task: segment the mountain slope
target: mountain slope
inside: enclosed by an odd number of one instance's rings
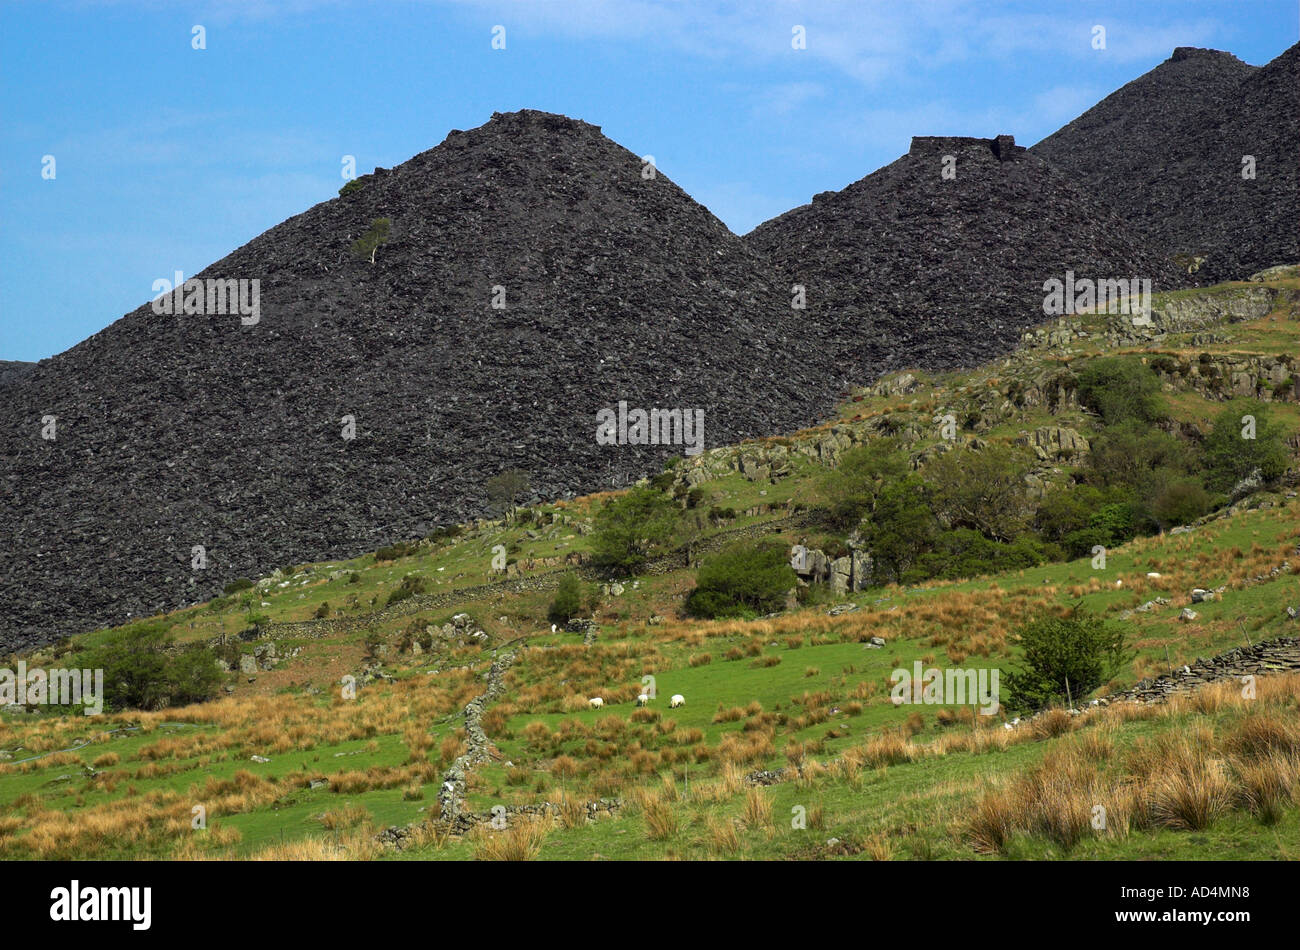
[[[1270,266],[1300,260],[1300,192],[1294,146],[1300,139],[1300,47],[1297,43],[1264,67],[1251,67],[1226,52],[1180,47],[1164,63],[1123,87],[1030,150],[1078,179],[1119,213],[1137,232],[1167,254],[1206,257],[1195,277],[1203,283],[1242,278]],[[1255,157],[1255,179],[1242,178],[1243,156]]]
[[[974,364],[1011,348],[1022,330],[1043,320],[1044,281],[1072,270],[1079,278],[1150,278],[1157,288],[1178,283],[1178,273],[1132,238],[1131,229],[1060,172],[1014,143],[1009,135],[990,139],[959,137],[915,137],[907,155],[838,192],[818,194],[812,202],[765,223],[746,235],[746,242],[771,259],[785,280],[808,287],[808,330],[827,340],[836,371],[852,379],[867,378],[876,366],[916,365],[927,369]],[[945,155],[954,160],[955,178],[944,178]]]
[[[10,645],[207,597],[228,581],[282,560],[301,561],[357,552],[482,513],[485,480],[508,466],[523,468],[542,498],[595,489],[645,473],[684,448],[596,445],[596,411],[626,401],[630,407],[702,409],[708,445],[786,430],[824,414],[837,394],[821,385],[817,341],[802,335],[786,300],[772,296],[755,253],[663,175],[643,177],[641,160],[581,121],[530,111],[501,115],[393,169],[368,176],[350,193],[291,218],[205,270],[199,278],[260,279],[260,321],[245,327],[237,314],[160,316],[147,305],[26,374],[0,427],[0,521],[9,528],[0,556],[0,616]],[[392,235],[371,264],[348,253],[353,241],[381,216],[392,220]],[[40,438],[45,415],[57,417],[57,439]],[[190,566],[195,545],[205,546],[206,569]],[[341,437],[347,415],[355,417],[356,439]],[[491,307],[495,287],[504,288],[506,310]]]

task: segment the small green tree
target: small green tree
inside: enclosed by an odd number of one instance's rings
[[[1160,394],[1160,382],[1150,368],[1133,359],[1108,357],[1090,361],[1078,372],[1078,398],[1083,405],[1099,414],[1106,425],[1113,425],[1130,419],[1145,423],[1157,422],[1165,416]]]
[[[924,468],[925,482],[929,488],[934,511],[952,527],[970,527],[996,540],[1012,540],[1025,531],[1034,509],[1025,477],[1031,465],[1028,453],[1016,447],[994,443],[979,450],[964,448],[948,451],[930,461]]]
[[[819,494],[825,499],[825,511],[828,522],[834,527],[846,531],[852,531],[863,518],[873,512],[882,491],[908,472],[907,458],[897,437],[885,437],[851,449],[842,454],[838,465],[822,478],[818,487]]]
[[[1265,404],[1252,400],[1234,401],[1217,416],[1203,446],[1207,483],[1212,490],[1227,493],[1241,481],[1257,471],[1264,482],[1272,482],[1286,471],[1289,455],[1285,441],[1286,432],[1283,426],[1271,420],[1270,411]]]
[[[678,509],[667,496],[646,486],[638,486],[607,502],[596,515],[592,540],[592,562],[596,569],[610,576],[630,576],[642,568],[651,556],[663,550],[671,540],[679,517]]]
[[[221,676],[214,651],[200,645],[189,646],[177,651],[173,648],[173,637],[159,624],[133,625],[111,633],[99,644],[80,653],[77,665],[89,669],[104,669],[104,701],[108,708],[153,710],[211,699],[216,692]]]
[[[1022,649],[1024,668],[1010,671],[1005,678],[1005,706],[1015,712],[1033,711],[1068,698],[1076,702],[1116,675],[1134,656],[1127,649],[1124,631],[1077,606],[1065,617],[1043,617],[1018,629]]]
[[[883,487],[876,498],[871,516],[861,527],[864,547],[870,551],[875,564],[875,572],[880,580],[900,581],[919,557],[929,550],[937,530],[936,518],[928,500],[925,486],[919,476],[910,474]]]
[[[368,258],[372,266],[375,262],[375,254],[379,246],[388,243],[391,227],[391,220],[387,218],[377,218],[372,221],[368,230],[353,243],[351,248],[354,255],[361,259]]]
[[[582,609],[582,586],[576,574],[569,573],[562,577],[558,587],[556,595],[548,611],[548,620],[555,624],[562,625],[580,614]]]
[[[697,585],[686,600],[686,611],[693,616],[709,618],[745,616],[775,612],[783,606],[786,593],[797,584],[797,578],[788,561],[788,550],[785,544],[773,538],[754,544],[742,542],[731,546],[705,560],[697,575]]]

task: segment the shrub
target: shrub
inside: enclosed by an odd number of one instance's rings
[[[863,518],[874,510],[881,493],[887,486],[901,478],[908,470],[907,459],[895,437],[885,437],[844,452],[838,465],[820,481],[819,494],[827,499],[823,514],[832,527],[847,531],[856,527]]]
[[[1081,403],[1101,416],[1107,426],[1129,420],[1147,423],[1156,422],[1164,417],[1159,391],[1159,381],[1155,374],[1135,360],[1112,357],[1089,361],[1078,374],[1078,396]]]
[[[339,196],[342,197],[352,194],[362,189],[364,185],[361,179],[353,179],[346,182],[338,191]]]
[[[1153,518],[1161,525],[1166,527],[1189,523],[1207,512],[1211,507],[1212,499],[1199,480],[1191,476],[1177,476],[1166,480],[1152,501],[1151,512]]]
[[[488,480],[485,484],[485,491],[491,509],[498,514],[509,514],[512,518],[517,501],[529,491],[530,481],[526,472],[516,467],[501,472]]]
[[[414,542],[400,541],[388,546],[382,547],[375,552],[375,559],[377,563],[383,561],[393,561],[416,554],[418,550],[418,544]]]
[[[872,553],[876,572],[882,580],[900,580],[912,567],[916,559],[929,549],[938,525],[924,484],[918,476],[911,474],[882,488],[878,496],[871,516],[860,529],[864,544]]]
[[[391,229],[391,220],[387,218],[377,218],[372,221],[368,230],[364,233],[352,244],[351,249],[354,256],[363,259],[368,258],[371,264],[375,264],[375,255],[378,248],[388,242]]]
[[[1029,536],[1023,536],[1010,543],[993,541],[971,529],[963,528],[938,534],[934,542],[934,550],[919,557],[916,570],[901,575],[908,580],[922,580],[928,577],[955,579],[1036,566],[1048,560],[1048,553],[1044,544]]]
[[[1027,452],[1016,447],[993,444],[979,450],[965,448],[947,452],[930,461],[925,468],[925,480],[930,490],[934,511],[953,527],[970,527],[996,540],[1012,540],[1024,531],[1033,512],[1025,476],[1032,465]]]
[[[669,497],[646,486],[639,486],[607,502],[596,515],[592,540],[592,562],[596,569],[611,576],[630,576],[642,568],[652,555],[663,549],[671,539],[677,520],[677,512]]]
[[[697,586],[687,598],[686,611],[693,616],[709,618],[732,617],[775,612],[783,606],[786,592],[797,584],[797,578],[789,564],[785,544],[775,540],[767,540],[756,544],[740,543],[731,546],[704,561],[697,575]]]
[[[1116,674],[1131,658],[1122,629],[1108,625],[1104,620],[1077,607],[1065,617],[1043,617],[1019,629],[1025,669],[1010,671],[1005,678],[1006,692],[1010,695],[1005,704],[1014,711],[1032,711],[1069,698],[1078,701]]]
[[[203,701],[213,697],[221,680],[221,673],[212,650],[198,645],[184,647],[178,652],[173,651],[173,637],[158,624],[138,624],[113,632],[99,645],[82,652],[78,662],[83,668],[104,670],[104,701],[108,708],[153,710]]]
[[[576,574],[566,574],[561,580],[555,598],[552,602],[548,611],[548,620],[553,623],[562,625],[580,614],[581,610],[582,594],[581,584]]]
[[[223,589],[223,594],[228,596],[243,590],[252,588],[254,585],[251,580],[244,578],[238,578],[226,584]]]
[[[393,605],[414,596],[426,592],[427,583],[425,579],[416,575],[407,575],[402,580],[398,587],[391,592],[387,600],[389,606]]]
[[[1205,440],[1203,448],[1207,483],[1212,490],[1229,493],[1236,484],[1257,471],[1264,482],[1271,482],[1284,473],[1287,467],[1289,454],[1285,442],[1286,430],[1279,424],[1271,421],[1269,409],[1263,404],[1250,399],[1233,402],[1214,419],[1213,428]],[[1254,439],[1244,438],[1242,417],[1252,415],[1255,421]]]

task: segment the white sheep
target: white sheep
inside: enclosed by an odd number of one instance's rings
[[[641,693],[636,700],[636,705],[639,707],[643,707],[647,705],[649,701],[649,696],[645,693]]]
[[[1159,579],[1163,576],[1157,572],[1148,572],[1145,576],[1149,579]]]
[[[682,706],[684,706],[685,702],[684,696],[680,694],[674,694],[670,700],[670,708],[676,708]]]
[[[604,706],[603,698],[599,697],[589,698],[589,706],[593,709],[600,709]]]

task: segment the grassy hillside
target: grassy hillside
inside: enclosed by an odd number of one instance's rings
[[[178,708],[87,717],[48,707],[4,714],[0,727],[0,854],[6,857],[662,858],[1293,857],[1300,827],[1300,675],[1279,664],[1248,699],[1236,678],[1157,704],[1121,702],[1050,712],[1008,729],[1011,714],[979,715],[974,704],[894,705],[890,673],[913,665],[1010,669],[1020,661],[1019,627],[1078,605],[1124,626],[1134,657],[1089,699],[1116,696],[1138,682],[1242,645],[1298,633],[1285,608],[1300,605],[1300,503],[1286,480],[1214,507],[1190,524],[1111,547],[1101,569],[1086,555],[984,576],[887,583],[840,595],[810,587],[799,606],[770,615],[701,621],[682,612],[696,575],[674,539],[644,572],[613,585],[590,572],[594,524],[607,495],[550,505],[339,563],[285,566],[217,600],[114,631],[95,631],[25,660],[29,666],[75,666],[80,652],[147,629],[215,649],[225,666],[218,699]],[[1005,361],[945,376],[900,373],[846,397],[838,418],[809,431],[718,450],[679,463],[657,484],[702,519],[695,526],[690,561],[738,538],[833,546],[845,537],[817,518],[828,476],[854,446],[901,434],[919,471],[953,446],[1021,446],[1034,455],[1033,484],[1070,491],[1088,463],[1055,435],[1064,428],[1095,444],[1105,425],[1059,381],[1101,356],[1129,359],[1156,376],[1169,430],[1205,432],[1231,396],[1259,399],[1292,436],[1300,429],[1300,388],[1277,358],[1300,352],[1300,278],[1288,277],[1158,298],[1158,333],[1135,337],[1112,317],[1091,314],[1048,326]],[[442,784],[477,747],[462,710],[485,690],[492,659],[513,655],[500,696],[483,706],[487,760],[466,765],[460,823],[438,822]],[[592,633],[553,631],[546,612],[564,572],[579,572]],[[652,676],[656,695],[644,709],[634,702]],[[941,434],[942,416],[957,421],[956,439]],[[1193,588],[1223,592],[1193,605]],[[506,808],[504,829],[491,826],[493,809]],[[340,681],[356,677],[354,699]]]

